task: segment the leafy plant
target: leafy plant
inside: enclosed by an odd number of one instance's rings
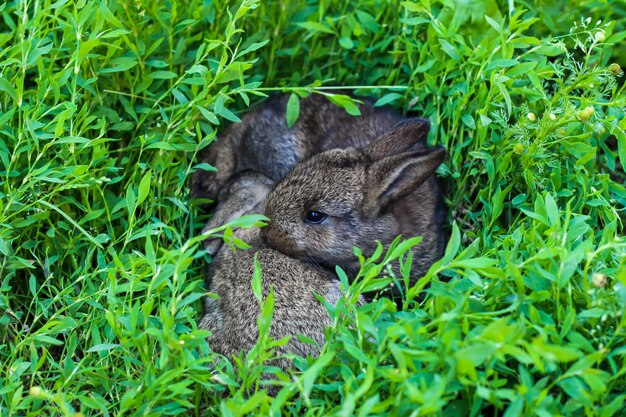
[[[626,240],[623,226],[626,197],[626,98],[623,73],[626,8],[621,2],[575,1],[463,1],[298,0],[286,2],[232,1],[13,1],[0,3],[0,377],[0,415],[229,415],[538,415],[615,416],[623,414],[625,383]],[[198,330],[205,264],[211,260],[201,250],[202,201],[190,201],[186,182],[195,170],[213,168],[195,161],[206,146],[219,146],[219,130],[268,94],[280,90],[293,94],[286,119],[291,123],[298,115],[299,96],[322,94],[354,114],[355,105],[338,90],[346,87],[406,113],[429,117],[433,128],[428,142],[445,145],[451,156],[438,173],[446,180],[451,228],[446,254],[414,288],[407,288],[402,276],[392,277],[384,264],[401,258],[405,275],[411,263],[407,250],[420,239],[397,241],[387,253],[364,258],[360,278],[350,286],[338,270],[346,294],[337,306],[327,305],[333,323],[319,358],[294,358],[297,370],[289,375],[265,365],[280,341],[270,340],[272,297],[259,297],[261,334],[256,348],[238,358],[222,358],[210,351],[206,331]],[[398,285],[404,295],[401,307],[382,297],[358,307],[359,293],[386,285]],[[211,233],[231,237],[230,227],[258,225],[262,218],[250,217]]]

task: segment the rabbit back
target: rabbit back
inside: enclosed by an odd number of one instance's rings
[[[254,259],[255,253],[262,269],[262,292],[264,300],[270,292],[270,288],[274,290],[274,313],[269,336],[275,339],[291,336],[290,342],[276,349],[278,354],[293,353],[303,356],[319,354],[318,346],[305,343],[296,338],[296,334],[302,334],[312,339],[320,346],[324,343],[324,329],[331,324],[326,308],[316,299],[314,292],[321,295],[332,304],[336,304],[342,294],[337,279],[327,272],[304,262],[286,256],[279,252],[256,243],[250,250],[234,252],[224,246],[216,259],[216,269],[212,277],[211,290],[220,298],[205,298],[205,314],[198,327],[212,331],[209,343],[213,351],[227,356],[250,350],[258,340],[258,329],[257,320],[261,312],[259,303],[252,291],[251,282],[254,271]],[[285,369],[290,366],[290,362],[284,358],[273,364]]]

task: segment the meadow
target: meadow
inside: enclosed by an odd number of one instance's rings
[[[420,0],[229,1],[225,0],[9,0],[0,5],[0,416],[372,416],[624,416],[626,396],[626,83],[626,2],[605,0]],[[383,298],[357,308],[354,303],[362,291],[396,283],[384,274],[386,262],[400,257],[409,269],[407,250],[419,240],[411,238],[365,260],[359,278],[351,285],[340,272],[346,294],[337,306],[327,306],[333,322],[319,358],[295,358],[296,369],[290,375],[264,365],[284,340],[270,340],[272,297],[263,298],[259,342],[253,350],[231,359],[213,354],[198,323],[207,291],[202,280],[210,258],[203,252],[201,230],[209,215],[198,208],[206,202],[190,199],[189,182],[194,171],[213,168],[195,161],[224,128],[269,94],[282,91],[299,96],[322,94],[354,114],[353,102],[335,93],[338,86],[375,98],[377,103],[431,119],[430,143],[446,146],[449,156],[437,173],[446,182],[450,240],[444,255],[417,285],[405,292],[401,306]],[[213,233],[228,235],[228,227],[250,226],[259,219],[252,216]],[[268,384],[278,384],[277,397],[268,396]]]

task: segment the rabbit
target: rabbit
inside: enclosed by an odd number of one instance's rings
[[[443,253],[446,237],[442,227],[447,214],[443,203],[442,188],[433,174],[447,154],[443,147],[424,148],[424,140],[429,130],[428,119],[409,119],[399,123],[366,146],[327,150],[300,163],[269,193],[264,212],[271,222],[261,230],[261,236],[268,246],[289,256],[333,269],[337,264],[353,277],[358,273],[360,264],[353,252],[354,245],[360,247],[365,255],[371,254],[376,247],[376,240],[388,244],[399,235],[406,237],[421,235],[424,240],[413,249],[413,262],[410,283],[414,284]]]
[[[335,306],[342,295],[338,279],[328,270],[288,256],[267,246],[260,238],[258,228],[234,231],[234,236],[243,239],[251,245],[251,249],[235,252],[226,246],[220,247],[210,267],[209,289],[220,298],[205,298],[205,311],[198,327],[212,331],[208,341],[213,351],[227,356],[250,350],[255,345],[258,335],[257,319],[260,313],[260,306],[251,289],[251,281],[254,270],[254,257],[257,256],[262,268],[262,292],[265,298],[271,286],[274,290],[275,302],[273,319],[270,334],[275,339],[292,336],[286,345],[276,348],[278,354],[293,353],[303,356],[319,354],[318,347],[298,340],[295,335],[304,334],[321,346],[324,342],[325,329],[331,322],[325,307],[314,296],[315,291]],[[265,200],[272,187],[273,180],[253,171],[246,171],[236,175],[229,183],[226,193],[229,197],[218,205],[217,212],[228,209],[240,203],[239,213],[245,214],[255,211],[262,211]],[[287,358],[281,358],[272,363],[285,371],[293,365]],[[207,228],[219,225],[221,221],[212,219]]]
[[[355,117],[348,114],[319,93],[300,100],[300,116],[291,128],[287,128],[285,115],[289,94],[280,94],[270,98],[255,109],[243,116],[241,122],[229,126],[201,158],[199,162],[208,162],[218,170],[213,172],[200,170],[193,175],[191,185],[192,197],[217,200],[221,190],[233,175],[241,171],[252,170],[260,173],[277,183],[287,175],[296,164],[315,154],[333,148],[337,148],[366,145],[385,130],[404,118],[387,107],[376,108],[370,99],[362,99],[363,103],[359,105],[361,116]]]

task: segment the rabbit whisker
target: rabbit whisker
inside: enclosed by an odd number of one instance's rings
[[[318,269],[320,270],[324,270],[327,268],[325,268],[321,265],[319,263],[316,259],[310,256],[307,255],[304,257],[306,261],[314,266]]]

